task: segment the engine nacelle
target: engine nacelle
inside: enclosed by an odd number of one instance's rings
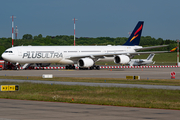
[[[90,67],[94,65],[94,61],[90,58],[82,58],[78,60],[78,66],[80,67],[84,67],[85,68]]]
[[[130,62],[130,58],[128,56],[124,55],[118,55],[114,57],[114,61],[117,65],[118,63],[121,64],[126,64]]]
[[[50,65],[52,63],[37,63],[35,64],[39,67],[46,67]]]

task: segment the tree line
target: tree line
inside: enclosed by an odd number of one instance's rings
[[[43,37],[42,34],[36,35],[38,36],[33,36],[30,34],[26,34],[24,35],[23,35],[22,39],[18,39],[14,40],[14,46],[25,46],[29,45],[36,46],[44,46],[46,45],[51,46],[56,45],[54,46],[63,45],[72,45],[73,47],[74,41],[74,37],[72,34],[71,36],[65,35],[49,36]],[[82,46],[83,45],[122,45],[126,42],[128,38],[124,37],[110,38],[112,37],[99,37],[95,38],[89,37],[79,37],[81,38],[76,38],[76,45]],[[155,49],[153,50],[169,50],[177,46],[177,42],[174,40],[168,40],[170,39],[164,40],[161,38],[156,39],[151,37],[152,36],[142,36],[140,42],[140,46],[146,47],[146,46],[165,45],[170,45],[167,47]],[[0,38],[0,56],[8,47],[9,49],[12,45],[12,38]]]

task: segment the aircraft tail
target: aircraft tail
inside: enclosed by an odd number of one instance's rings
[[[133,31],[128,39],[124,45],[130,46],[139,45],[140,40],[143,26],[144,21],[139,21]]]
[[[155,54],[150,54],[147,58],[147,60],[151,60],[152,62],[153,57],[154,59]]]

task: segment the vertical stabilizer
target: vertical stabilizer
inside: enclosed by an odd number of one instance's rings
[[[156,54],[150,54],[147,58],[147,60],[151,60],[152,61],[155,55]]]
[[[143,26],[144,21],[139,21],[133,31],[128,39],[124,45],[130,46],[139,45],[140,40]]]

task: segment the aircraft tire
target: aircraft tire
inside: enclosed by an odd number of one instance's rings
[[[72,69],[74,67],[71,65],[69,65],[69,69]]]
[[[95,68],[93,66],[89,68],[89,70],[93,70]]]
[[[100,67],[98,66],[96,66],[96,70],[100,70]]]
[[[66,69],[69,69],[69,66],[65,66]]]

